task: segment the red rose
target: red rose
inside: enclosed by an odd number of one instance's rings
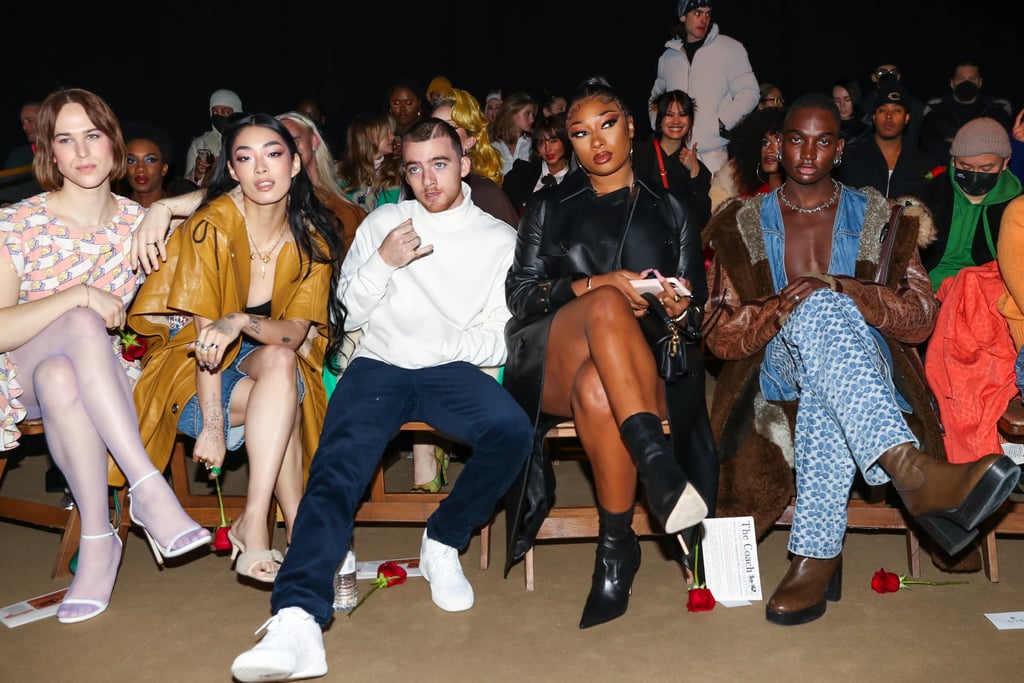
[[[121,355],[127,361],[131,362],[141,358],[145,355],[148,347],[147,340],[143,337],[138,336],[136,333],[125,330],[120,333],[122,350]]]
[[[871,580],[871,588],[878,593],[884,593],[897,592],[901,587],[901,580],[899,576],[893,573],[887,572],[882,568],[874,574]]]
[[[715,607],[716,601],[711,591],[706,588],[693,588],[688,591],[688,598],[686,607],[689,612],[695,612],[710,611]]]
[[[400,565],[392,561],[388,561],[381,564],[378,570],[378,582],[383,578],[385,583],[384,587],[400,585],[406,582],[407,576],[407,571]]]
[[[227,551],[231,550],[232,546],[228,536],[229,526],[221,526],[216,529],[214,539],[211,545],[212,549],[218,551]]]
[[[407,576],[407,572],[405,568],[398,564],[392,561],[388,561],[381,564],[378,568],[377,576],[373,581],[370,590],[364,595],[359,600],[353,609],[347,613],[349,617],[379,588],[385,588],[400,585],[406,582]]]

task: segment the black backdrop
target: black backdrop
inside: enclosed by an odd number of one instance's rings
[[[634,111],[642,111],[655,74],[656,63],[674,20],[676,0],[598,3],[521,0],[428,2],[311,2],[307,0],[188,0],[156,6],[114,0],[83,9],[59,9],[41,2],[4,9],[5,55],[3,106],[0,110],[0,155],[24,141],[18,122],[19,105],[65,85],[95,90],[111,103],[122,121],[150,121],[169,130],[180,156],[191,137],[209,128],[207,100],[214,89],[227,86],[239,93],[247,110],[281,113],[309,94],[324,102],[330,119],[328,134],[337,142],[350,118],[359,111],[385,108],[385,88],[398,77],[411,77],[423,85],[440,73],[481,99],[490,88],[567,91],[586,75],[603,74],[622,92]],[[867,86],[869,70],[880,60],[896,60],[912,93],[923,99],[947,92],[950,72],[957,59],[971,58],[982,63],[986,92],[1011,98],[1019,107],[1024,96],[1024,2],[1009,0],[899,2],[895,0],[747,2],[724,0],[715,4],[714,16],[723,33],[744,42],[758,80],[778,82],[788,99],[808,90],[826,90],[837,76],[854,76]],[[641,135],[647,134],[646,117],[637,117]]]

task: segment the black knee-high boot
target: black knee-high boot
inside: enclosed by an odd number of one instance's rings
[[[610,621],[624,614],[627,608],[633,579],[640,564],[640,548],[636,535],[632,529],[633,509],[620,513],[611,513],[598,506],[599,516],[599,536],[591,589],[586,601],[579,627],[583,629]]]
[[[689,482],[674,456],[662,428],[662,420],[656,415],[649,413],[637,413],[625,419],[620,428],[621,436],[635,463],[639,478],[645,489],[648,502],[667,533],[675,533],[700,523],[708,513],[707,505],[695,487]]]

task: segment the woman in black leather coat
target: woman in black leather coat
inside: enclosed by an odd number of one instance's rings
[[[510,564],[527,552],[549,508],[554,477],[540,447],[544,434],[553,423],[572,417],[594,473],[600,518],[600,533],[592,585],[579,627],[584,628],[611,620],[625,613],[633,577],[640,563],[639,545],[631,526],[638,474],[651,510],[669,534],[693,528],[707,515],[717,492],[717,468],[705,404],[703,358],[698,346],[686,344],[687,373],[669,383],[658,377],[653,355],[636,320],[645,313],[647,304],[630,283],[654,271],[679,278],[693,295],[685,296],[663,280],[658,298],[690,339],[698,338],[707,291],[699,232],[685,202],[645,176],[634,173],[631,160],[632,120],[621,100],[602,78],[586,81],[570,101],[567,123],[570,140],[581,167],[556,187],[543,189],[529,200],[520,226],[515,258],[505,286],[512,317],[506,329],[509,351],[503,383],[538,422],[538,447],[519,484],[510,491]],[[674,438],[664,438],[661,421],[668,416]]]

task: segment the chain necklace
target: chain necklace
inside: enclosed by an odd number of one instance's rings
[[[823,203],[813,208],[802,208],[792,203],[786,196],[784,191],[785,183],[777,189],[777,193],[780,200],[786,207],[793,211],[804,214],[811,214],[820,212],[832,206],[838,198],[842,187],[840,183],[833,179],[834,187],[834,191],[830,198]]]
[[[249,243],[251,249],[250,256],[251,260],[256,260],[257,255],[261,261],[261,277],[265,277],[266,269],[266,264],[269,263],[274,252],[284,237],[286,225],[282,225],[276,239],[270,247],[263,252],[258,248],[248,227],[247,221],[245,221],[245,227]]]

